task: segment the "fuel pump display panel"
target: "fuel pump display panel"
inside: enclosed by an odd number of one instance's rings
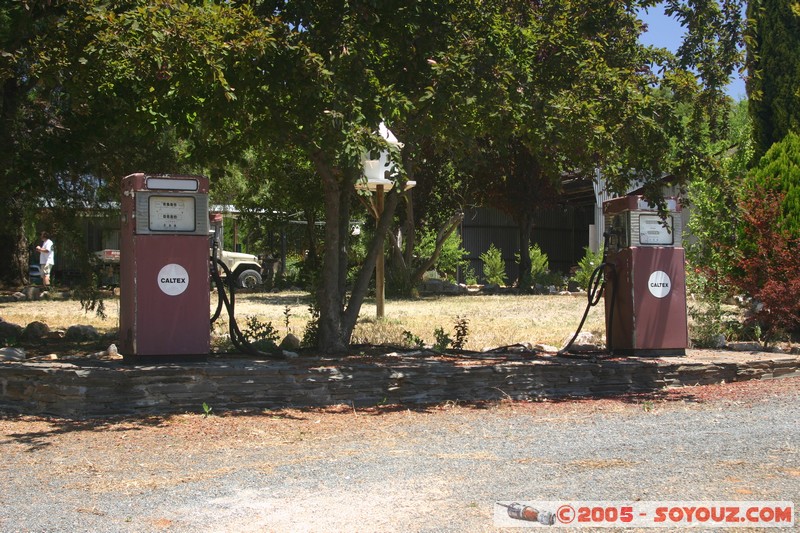
[[[195,198],[188,196],[156,196],[154,195],[149,197],[149,217],[148,226],[151,231],[180,232],[194,232],[196,228],[196,221]]]
[[[672,215],[667,216],[666,221],[656,214],[639,214],[639,243],[642,245],[671,246],[674,244],[673,219]]]
[[[135,210],[134,217],[135,233],[139,235],[165,235],[169,234],[202,236],[207,239],[209,226],[207,213],[208,209],[208,198],[206,194],[151,192],[153,191],[136,191],[134,200]]]

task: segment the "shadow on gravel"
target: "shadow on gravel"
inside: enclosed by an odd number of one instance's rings
[[[641,406],[645,412],[653,408],[653,402],[702,402],[703,400],[687,392],[678,390],[658,390],[660,391],[629,393],[614,395],[546,398],[535,400],[515,400],[509,399],[474,401],[451,401],[428,404],[391,404],[359,407],[345,404],[330,406],[271,409],[247,409],[226,411],[212,416],[222,418],[264,418],[291,421],[311,421],[321,415],[334,415],[374,417],[403,412],[430,414],[442,413],[455,408],[488,411],[504,405],[533,406],[551,404],[584,404],[590,407],[593,402],[601,400],[614,401]],[[13,443],[27,446],[27,452],[36,452],[45,449],[53,443],[53,437],[74,432],[136,432],[148,428],[167,428],[175,415],[141,415],[111,416],[103,418],[77,419],[62,417],[40,417],[22,414],[18,415],[0,414],[0,421],[38,423],[47,425],[44,429],[22,433],[7,433],[0,445]],[[192,416],[203,417],[202,412]]]
[[[52,438],[64,434],[76,432],[135,432],[147,427],[161,427],[165,426],[169,416],[154,416],[150,415],[137,417],[112,417],[105,419],[95,419],[79,420],[66,418],[46,417],[33,417],[26,415],[1,415],[0,421],[31,420],[47,423],[48,427],[44,429],[25,433],[8,433],[5,439],[0,440],[0,445],[14,443],[28,446],[28,452],[36,452],[46,448],[52,444]]]

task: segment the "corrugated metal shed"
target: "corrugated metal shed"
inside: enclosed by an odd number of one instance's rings
[[[530,239],[531,244],[538,244],[541,250],[548,255],[551,271],[557,271],[567,275],[569,271],[583,256],[583,248],[589,244],[589,227],[594,221],[593,205],[583,205],[581,206],[557,206],[541,209],[536,213]],[[479,257],[493,244],[499,249],[506,264],[506,271],[509,283],[513,282],[518,277],[518,266],[514,256],[519,253],[519,228],[512,218],[504,213],[492,208],[475,208],[467,211],[461,227],[462,246],[468,253],[467,258],[479,281],[483,281],[483,264]],[[459,280],[464,281],[462,273]]]

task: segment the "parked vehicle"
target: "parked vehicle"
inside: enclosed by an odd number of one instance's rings
[[[224,234],[223,218],[221,214],[214,214],[209,217],[210,225],[210,246],[211,254],[216,253],[216,258],[223,262],[236,279],[236,283],[239,288],[252,289],[262,284],[262,266],[257,256],[245,253],[223,250]],[[220,268],[220,275],[224,277],[226,272]]]
[[[216,257],[225,264],[235,277],[238,288],[253,289],[262,283],[261,266],[256,255],[234,252],[223,250],[217,250]],[[119,250],[106,249],[95,252],[98,264],[98,269],[101,286],[112,287],[119,286],[120,272],[119,274],[120,254]],[[32,265],[30,275],[33,283],[34,276],[39,276],[39,265]],[[220,268],[220,275],[225,278],[225,272]]]
[[[256,256],[251,254],[218,250],[217,257],[225,264],[235,277],[238,288],[253,289],[262,283],[261,266]],[[220,275],[224,277],[226,273],[220,268]]]

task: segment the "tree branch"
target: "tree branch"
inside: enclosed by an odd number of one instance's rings
[[[413,286],[421,281],[424,274],[437,262],[442,250],[444,243],[456,229],[464,219],[464,212],[460,212],[453,215],[443,227],[439,230],[435,244],[434,252],[431,257],[416,269],[411,279]]]

